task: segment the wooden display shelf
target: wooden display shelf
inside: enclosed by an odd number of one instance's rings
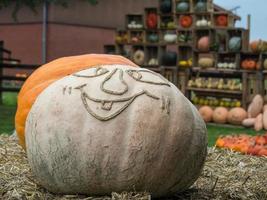
[[[198,67],[193,67],[192,70],[194,72],[207,73],[222,74],[241,74],[242,72],[242,70],[232,69],[225,69],[213,68],[209,68],[205,69]]]
[[[128,35],[128,43],[116,44],[116,50],[120,51],[130,58],[132,53],[131,49],[141,48],[145,54],[145,61],[143,67],[156,71],[160,73],[169,80],[172,81],[179,87],[186,97],[190,99],[193,92],[203,96],[226,97],[232,97],[241,101],[242,107],[246,108],[252,98],[261,90],[259,85],[262,84],[264,79],[257,74],[261,73],[263,77],[266,77],[266,86],[267,84],[267,70],[263,70],[263,67],[259,71],[240,69],[241,58],[254,55],[249,50],[249,33],[250,27],[246,28],[235,27],[235,22],[240,18],[233,13],[213,4],[213,0],[206,0],[207,4],[206,11],[198,12],[194,10],[196,4],[199,0],[188,0],[189,6],[189,10],[182,12],[177,12],[176,7],[178,2],[184,0],[171,0],[172,4],[172,10],[168,13],[161,13],[161,7],[160,5],[162,1],[158,1],[158,7],[154,8],[145,8],[143,13],[137,15],[127,15],[126,20],[131,23],[132,19],[143,25],[141,29],[128,29],[126,24],[126,28]],[[242,90],[225,90],[202,88],[187,87],[188,81],[195,76],[212,77],[221,79],[234,78],[240,79],[242,83]],[[149,29],[146,25],[146,19],[148,10],[153,10],[157,15],[157,29]],[[162,66],[162,57],[168,52],[175,52],[177,56],[176,61],[171,67]],[[180,27],[179,18],[183,15],[191,15],[194,23],[188,28]],[[241,37],[241,48],[237,51],[230,51],[229,46],[229,42],[232,37]],[[207,52],[198,51],[199,39],[208,35],[210,44]],[[198,64],[199,58],[212,58],[214,62],[213,68],[200,68]],[[217,15],[224,15],[228,16],[228,22],[227,26],[217,26],[215,20]],[[143,31],[144,36],[142,42],[134,43],[130,40],[132,34],[138,31]],[[164,41],[164,33],[177,33],[177,40],[171,44]],[[179,62],[185,60],[192,60],[192,67],[185,70],[179,67]],[[233,69],[217,68],[219,63],[235,63],[237,68]],[[211,26],[201,27],[197,26],[196,21],[204,19],[211,22]],[[159,64],[155,66],[147,65],[150,58],[156,58]],[[151,39],[151,43],[148,39],[149,34],[157,34],[157,39]],[[179,42],[181,38],[189,42]],[[262,55],[260,59],[262,67]],[[267,88],[266,90],[266,102],[267,100]],[[125,52],[129,52],[127,55]]]
[[[186,89],[192,91],[198,92],[213,93],[222,93],[229,94],[238,95],[242,95],[242,91],[234,90],[228,90],[216,89],[200,88],[191,87],[187,87]]]

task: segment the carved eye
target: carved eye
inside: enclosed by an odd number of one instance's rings
[[[146,70],[126,70],[127,74],[131,77],[137,81],[150,84],[159,85],[165,85],[170,87],[170,85],[168,81],[160,75],[154,72]],[[156,77],[159,80],[157,81],[153,80],[149,80],[149,75],[147,79],[145,74],[149,74],[151,78],[151,75]]]

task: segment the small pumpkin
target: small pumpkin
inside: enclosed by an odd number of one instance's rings
[[[189,28],[192,24],[193,23],[193,19],[192,16],[188,15],[182,15],[180,18],[179,22],[181,27],[185,28]]]
[[[167,33],[163,36],[165,37],[163,38],[165,42],[170,43],[175,43],[177,39],[177,34],[173,33]]]
[[[157,19],[157,14],[153,12],[152,12],[148,14],[147,17],[146,23],[148,28],[150,29],[154,29],[157,28],[157,22],[158,24]]]
[[[184,2],[179,2],[176,7],[176,11],[179,12],[188,12],[189,10],[189,2],[183,1]]]
[[[156,33],[150,33],[147,38],[149,42],[154,43],[158,42],[159,38],[158,34]]]
[[[249,70],[250,69],[255,69],[256,67],[256,61],[255,61],[251,59],[249,59],[247,65]]]
[[[161,0],[160,7],[160,11],[165,14],[173,12],[172,11],[172,0]]]
[[[246,59],[242,61],[241,66],[243,69],[252,70],[256,69],[257,65],[257,62],[255,60],[251,59]]]
[[[248,59],[246,59],[241,62],[241,67],[244,69],[248,69]]]
[[[241,38],[239,37],[233,36],[235,37],[230,38],[229,43],[229,49],[230,51],[234,51],[235,52],[240,50],[241,48]]]
[[[207,106],[203,106],[199,108],[199,112],[205,122],[207,123],[212,121],[213,109],[211,107]]]
[[[205,52],[209,51],[210,41],[208,36],[205,36],[201,37],[198,41],[197,46],[198,50],[203,51],[201,52]]]
[[[198,12],[205,12],[207,9],[207,3],[203,0],[198,0],[198,1],[195,6],[195,11]]]
[[[227,121],[232,124],[237,125],[241,125],[243,120],[245,120],[247,117],[247,113],[243,108],[237,107],[236,108],[232,108],[228,113],[227,117]]]
[[[212,116],[214,122],[217,123],[221,124],[225,124],[227,121],[228,110],[224,107],[218,107],[214,110],[213,114],[213,118]]]
[[[214,66],[214,59],[212,58],[208,58],[202,57],[204,58],[200,58],[198,62],[199,67],[204,68],[210,68]]]
[[[219,26],[223,26],[224,27],[228,25],[228,19],[227,15],[220,15],[216,17],[216,25]]]
[[[162,65],[169,66],[176,66],[177,58],[177,54],[176,52],[168,51],[166,52],[164,52],[162,56],[162,60],[160,61],[162,61]]]

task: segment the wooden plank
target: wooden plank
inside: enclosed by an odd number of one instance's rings
[[[187,87],[187,90],[189,90],[197,92],[200,91],[198,92],[203,92],[216,93],[220,93],[231,94],[242,95],[242,91],[232,90],[225,90],[213,89],[203,88],[199,88]]]
[[[3,63],[6,62],[17,62],[19,63],[22,62],[18,59],[8,58],[2,58]],[[16,63],[16,64],[17,64],[18,63]]]
[[[220,127],[233,128],[244,128],[244,127],[239,125],[225,124],[221,124],[209,122],[209,123],[206,124],[208,125]]]
[[[0,76],[0,80],[11,80],[24,81],[28,78],[27,77],[23,77],[9,76]]]
[[[0,87],[0,92],[19,92],[20,90],[20,88],[12,88]]]
[[[0,63],[0,68],[10,68],[25,69],[35,69],[39,67],[39,65],[22,64],[14,64],[4,63]]]
[[[6,53],[10,55],[11,53],[11,51],[6,49],[2,47],[0,47],[0,51]]]
[[[0,43],[0,64],[2,63],[3,53],[2,49],[3,49],[4,42],[2,40]],[[2,93],[0,90],[0,104],[4,103],[3,102]],[[0,65],[0,77],[3,75],[3,69]],[[2,87],[2,80],[0,80],[0,87]]]

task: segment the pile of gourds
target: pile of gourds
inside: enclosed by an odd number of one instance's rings
[[[217,67],[220,69],[236,69],[236,63],[234,62],[218,62]]]
[[[212,121],[216,123],[221,124],[229,123],[235,125],[241,125],[242,121],[247,117],[247,113],[244,109],[240,107],[236,107],[232,108],[229,110],[225,107],[221,106],[214,109],[213,109],[209,106],[203,106],[199,108],[199,112],[205,122],[207,123]]]
[[[246,134],[230,136],[219,137],[216,142],[216,147],[230,149],[234,151],[240,152],[244,154],[254,155],[259,156],[267,156],[267,133],[263,134],[265,135],[250,136]]]
[[[168,29],[175,29],[176,27],[175,22],[171,20],[162,20],[160,26],[161,28]]]
[[[131,41],[134,43],[139,43],[143,42],[143,34],[141,33],[137,33],[131,36]]]
[[[254,40],[256,41],[252,41],[250,44],[250,48],[252,52],[257,53],[263,52],[267,52],[267,41],[259,40]]]
[[[254,97],[247,110],[248,114],[247,118],[242,121],[242,125],[246,127],[255,127],[253,128],[257,131],[259,131],[263,129],[267,130],[267,105],[264,105],[264,100],[262,96],[258,94]]]
[[[214,97],[200,97],[196,96],[192,98],[192,101],[195,105],[206,106],[218,107],[218,106],[230,108],[239,107],[241,106],[241,104],[240,100],[227,98],[221,98],[221,99]]]
[[[211,89],[230,90],[236,90],[241,91],[242,89],[242,81],[241,83],[240,79],[234,79],[210,78],[206,78],[200,77],[198,78],[189,80],[188,83],[188,87],[205,88]]]
[[[129,22],[127,26],[129,29],[142,29],[143,28],[143,24],[134,20],[133,20]]]
[[[192,40],[192,36],[188,33],[180,33],[178,36],[178,42],[191,42]]]
[[[179,67],[185,68],[192,67],[192,58],[185,60],[180,60],[178,64],[179,64]]]
[[[118,43],[127,43],[128,41],[128,34],[126,32],[122,32],[118,34],[115,38],[115,42]]]
[[[210,27],[211,25],[211,21],[204,18],[200,19],[196,21],[196,26],[199,27]]]

